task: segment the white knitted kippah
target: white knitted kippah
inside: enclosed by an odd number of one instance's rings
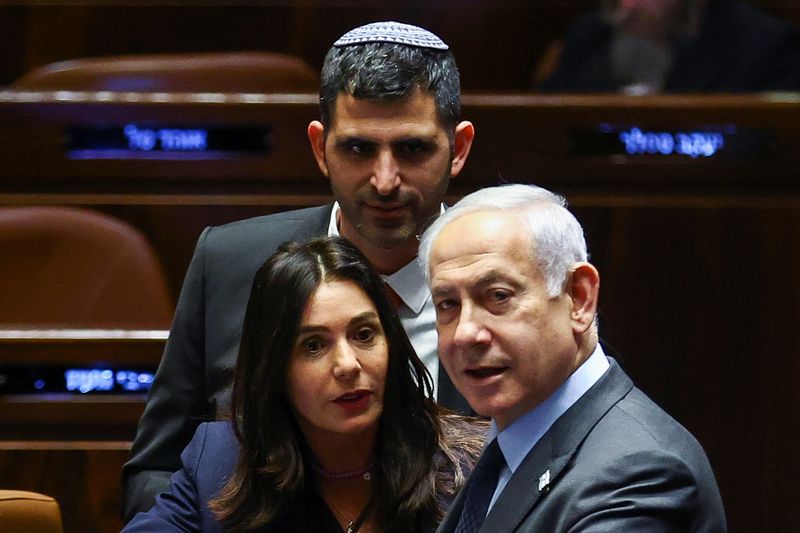
[[[443,50],[448,50],[449,46],[437,36],[429,31],[416,26],[390,21],[367,24],[351,30],[338,39],[332,46],[339,47],[374,42],[388,42],[402,44],[416,47]]]

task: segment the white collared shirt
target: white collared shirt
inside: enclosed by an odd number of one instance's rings
[[[424,274],[418,262],[414,259],[393,274],[381,276],[402,300],[402,304],[398,311],[401,322],[417,354],[430,373],[434,388],[434,398],[437,398],[438,392],[439,361],[437,351],[436,314]],[[339,211],[339,203],[335,202],[331,213],[331,217],[328,229],[328,236],[339,236],[337,221],[337,215]]]
[[[495,421],[492,421],[490,430],[486,443],[490,442],[496,436],[506,463],[500,473],[497,486],[490,504],[489,509],[493,506],[499,496],[524,459],[550,427],[598,381],[610,367],[609,363],[599,343],[591,355],[552,395],[532,410],[518,418],[499,434]]]

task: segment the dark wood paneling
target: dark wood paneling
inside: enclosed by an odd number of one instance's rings
[[[800,436],[800,389],[795,385],[800,377],[800,340],[795,323],[800,313],[800,284],[795,273],[800,260],[800,202],[785,207],[734,206],[730,207],[656,206],[644,204],[640,206],[615,208],[582,205],[574,209],[586,228],[592,259],[601,271],[601,335],[621,354],[623,365],[643,390],[693,432],[706,449],[717,476],[732,532],[793,531],[800,527],[800,516],[795,505],[794,479],[800,474],[800,455],[795,444]]]
[[[0,440],[0,478],[4,487],[44,493],[54,497],[60,505],[65,533],[116,533],[122,528],[119,510],[121,506],[120,472],[128,454],[127,443],[123,443],[116,449],[95,449],[90,445],[85,449],[60,449],[56,443],[48,449],[30,449],[26,443],[17,443],[6,448]]]

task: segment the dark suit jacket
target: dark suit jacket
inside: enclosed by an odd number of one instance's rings
[[[130,458],[122,470],[125,499],[123,514],[129,520],[135,512],[148,510],[157,494],[169,488],[170,475],[181,467],[179,456],[201,421],[213,420],[228,406],[246,305],[255,272],[280,244],[288,240],[304,241],[327,233],[332,206],[328,205],[249,219],[217,227],[206,228],[199,239],[180,294],[169,338],[137,432]],[[439,401],[447,407],[462,411],[468,406],[441,369],[439,384]]]
[[[800,90],[800,31],[789,23],[766,14],[746,3],[732,0],[710,0],[699,34],[696,38],[676,45],[676,54],[672,68],[665,81],[664,93],[699,92],[732,92],[737,93],[776,90]],[[543,83],[541,89],[547,92],[615,92],[620,89],[618,81],[614,79],[610,59],[610,50],[613,38],[612,27],[601,19],[597,11],[591,11],[578,18],[565,35],[564,46],[557,66],[550,78]]]
[[[715,479],[704,452],[692,435],[636,388],[615,361],[610,360],[612,366],[594,386],[557,420],[526,457],[491,509],[480,531],[485,533],[590,531],[603,532],[725,532],[726,528],[724,512]],[[448,533],[453,531],[463,508],[466,487],[458,496],[437,532]],[[549,471],[550,482],[539,491],[540,477]]]
[[[159,495],[154,506],[146,513],[139,513],[124,529],[124,533],[158,533],[185,532],[222,533],[225,529],[214,517],[208,507],[208,502],[217,495],[234,470],[238,458],[239,446],[229,422],[202,423],[198,428],[194,437],[181,455],[182,468],[172,476],[170,491]],[[284,533],[292,531],[322,533],[330,532],[341,533],[341,527],[314,490],[310,491],[308,497],[291,508],[279,523],[259,528],[262,533]]]

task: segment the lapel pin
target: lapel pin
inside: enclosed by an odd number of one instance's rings
[[[540,493],[549,491],[550,479],[550,470],[548,469],[539,477],[538,484],[538,489]]]

